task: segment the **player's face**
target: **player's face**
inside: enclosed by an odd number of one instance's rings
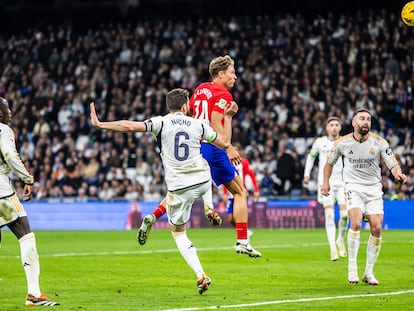
[[[184,115],[192,117],[190,116],[192,116],[191,111],[189,108],[189,103],[187,100],[187,103],[183,105],[181,110]]]
[[[328,135],[328,137],[336,139],[337,137],[338,139],[341,130],[341,126],[339,122],[335,120],[332,120],[334,121],[330,121],[326,126],[326,130]]]
[[[232,88],[234,85],[237,78],[234,66],[229,66],[226,70],[221,72],[221,80],[223,85],[228,89]]]
[[[1,122],[5,124],[10,125],[11,121],[11,115],[12,117],[11,111],[8,106],[7,100],[4,104],[3,102],[0,107],[1,111],[0,122]]]
[[[365,112],[359,112],[354,118],[352,122],[353,128],[354,126],[354,131],[358,132],[360,135],[365,136],[370,131],[371,125],[371,117],[369,113]]]
[[[12,116],[11,110],[9,109],[7,110],[6,121],[8,125],[10,125]]]

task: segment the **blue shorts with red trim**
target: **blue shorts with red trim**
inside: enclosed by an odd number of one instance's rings
[[[216,186],[232,181],[238,174],[237,170],[232,164],[225,150],[219,148],[209,143],[201,142],[201,152],[202,156],[206,159],[209,165],[213,181]]]

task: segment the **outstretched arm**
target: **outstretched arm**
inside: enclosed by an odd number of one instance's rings
[[[131,121],[127,120],[112,121],[104,122],[99,120],[95,110],[94,102],[90,102],[90,114],[91,124],[95,127],[99,129],[103,129],[116,131],[123,132],[146,132],[146,127],[144,122]]]

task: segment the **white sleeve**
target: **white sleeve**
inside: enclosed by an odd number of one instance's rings
[[[1,156],[10,168],[24,183],[29,184],[33,184],[34,180],[34,176],[30,175],[22,161],[16,149],[15,141],[14,137],[14,133],[12,129],[8,127],[4,128],[4,126],[1,130],[0,139],[0,148]]]
[[[304,177],[309,177],[313,167],[314,163],[315,160],[319,153],[318,149],[318,145],[319,139],[316,139],[312,145],[310,152],[308,154],[306,159],[304,173]]]

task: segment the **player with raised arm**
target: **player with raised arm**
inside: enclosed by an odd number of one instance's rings
[[[318,157],[318,175],[317,179],[318,185],[318,192],[317,201],[324,206],[325,220],[325,227],[330,249],[330,259],[334,261],[338,260],[339,256],[343,257],[347,256],[344,240],[348,222],[348,215],[345,204],[344,187],[344,183],[342,177],[343,164],[340,160],[334,166],[332,175],[330,178],[331,191],[328,196],[323,196],[320,191],[320,188],[323,184],[323,170],[328,154],[332,149],[334,142],[340,138],[341,122],[338,117],[332,116],[327,119],[325,128],[327,135],[317,138],[312,145],[311,149],[306,159],[304,174],[304,184],[308,184],[310,180],[310,175],[316,158]],[[336,229],[334,213],[334,205],[336,202],[339,206],[339,210],[340,216],[338,224],[338,237],[335,242],[336,233]]]
[[[12,172],[24,182],[23,195],[23,200],[28,201],[32,199],[32,186],[34,182],[33,176],[28,172],[19,155],[16,149],[14,133],[10,126],[11,120],[11,112],[7,100],[0,96],[0,228],[6,225],[18,240],[20,246],[21,260],[25,273],[27,282],[28,292],[25,303],[28,306],[58,306],[60,303],[49,300],[44,293],[41,292],[39,283],[40,267],[39,258],[36,245],[35,235],[31,229],[26,212],[15,192],[10,180],[10,173]]]
[[[406,175],[402,173],[401,168],[387,141],[379,135],[370,132],[371,126],[371,115],[368,109],[359,109],[354,114],[352,120],[353,132],[344,136],[335,142],[332,150],[328,156],[324,169],[324,179],[321,191],[322,195],[328,196],[331,190],[330,179],[335,163],[340,159],[344,162],[343,177],[345,185],[346,206],[348,211],[350,222],[350,228],[348,232],[348,282],[355,284],[359,283],[357,259],[360,243],[360,234],[363,216],[366,216],[370,226],[370,236],[368,240],[365,270],[362,278],[363,282],[373,285],[378,285],[379,281],[374,276],[373,269],[380,252],[382,241],[382,228],[384,212],[383,203],[383,195],[381,179],[381,158],[391,172],[395,179],[405,183],[407,179]]]
[[[261,257],[261,253],[253,248],[249,243],[248,234],[248,222],[247,193],[242,181],[237,171],[234,166],[240,163],[240,156],[233,146],[231,146],[225,150],[220,149],[206,141],[201,142],[201,151],[203,156],[208,162],[210,167],[213,180],[216,186],[224,185],[232,194],[234,198],[234,209],[233,214],[237,236],[237,240],[234,247],[236,252],[240,254],[246,254],[252,257]],[[190,107],[194,118],[204,121],[212,127],[216,132],[223,133],[223,124],[224,112],[226,108],[233,101],[233,97],[229,91],[234,85],[237,78],[233,59],[228,55],[214,58],[209,65],[209,71],[212,81],[200,84],[195,90],[190,100]]]
[[[197,276],[197,287],[200,294],[204,293],[211,283],[210,278],[205,274],[198,257],[196,249],[187,236],[186,229],[186,224],[189,220],[193,203],[198,198],[211,191],[212,183],[210,169],[205,159],[200,154],[200,142],[202,138],[215,146],[226,149],[230,146],[232,116],[236,113],[238,108],[236,103],[231,103],[225,111],[223,129],[221,133],[215,132],[209,125],[188,116],[188,91],[181,89],[174,89],[167,93],[166,103],[169,113],[164,116],[158,116],[142,122],[123,120],[108,122],[101,122],[97,117],[93,102],[90,106],[91,112],[91,122],[96,128],[123,132],[150,132],[156,137],[165,171],[165,179],[168,191],[166,198],[166,203],[168,218],[172,235],[181,254],[187,263],[193,270]]]

